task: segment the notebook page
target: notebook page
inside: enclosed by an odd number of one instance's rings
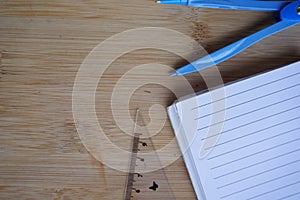
[[[195,166],[187,166],[189,170],[197,170],[192,174],[197,174],[201,183],[193,183],[194,187],[201,185],[207,199],[241,200],[245,199],[250,200],[300,199],[300,72],[300,63],[296,63],[289,66],[263,74],[229,85],[225,86],[226,102],[226,110],[215,108],[211,98],[212,92],[205,93],[193,98],[176,103],[176,111],[188,141],[192,141],[190,145],[189,153],[184,156],[190,156]],[[204,158],[200,155],[203,147],[208,153]],[[221,127],[220,131],[213,132],[215,127]],[[217,116],[225,111],[224,118]],[[203,198],[197,194],[199,199]]]

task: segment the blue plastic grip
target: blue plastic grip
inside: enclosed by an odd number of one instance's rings
[[[160,0],[160,3],[165,4],[173,4],[186,5],[194,7],[210,8],[223,9],[244,10],[268,11],[278,11],[288,4],[292,2],[295,2],[295,0]]]
[[[286,5],[289,3],[293,2],[293,0],[278,1],[274,1],[254,0],[225,0],[227,1],[221,0],[189,0],[188,4],[189,6],[200,7],[210,8],[223,9],[244,10],[268,11],[277,11],[281,9]]]
[[[160,3],[163,4],[172,4],[183,5],[187,5],[188,4],[188,0],[161,0]]]
[[[300,23],[300,16],[298,13],[298,9],[300,6],[300,1],[291,3],[285,7],[281,10],[280,15],[282,20],[279,22],[249,36],[236,42],[217,51],[198,60],[177,70],[175,75],[183,75],[187,74],[207,68],[213,66],[233,57],[239,53],[244,50],[267,37],[277,33],[290,27]]]

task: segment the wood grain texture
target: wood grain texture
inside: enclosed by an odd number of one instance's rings
[[[110,168],[94,158],[86,149],[76,130],[72,113],[72,90],[77,71],[85,58],[96,45],[115,34],[134,28],[149,27],[164,27],[178,31],[192,37],[210,52],[229,44],[274,22],[272,14],[246,11],[235,11],[200,9],[177,6],[156,5],[152,0],[133,0],[129,1],[113,0],[106,1],[94,0],[55,0],[45,1],[31,0],[27,1],[13,0],[0,1],[0,51],[1,55],[0,78],[0,160],[0,199],[122,199],[124,189],[126,174]],[[107,135],[114,143],[125,149],[130,146],[130,140],[115,123],[111,108],[111,98],[114,87],[123,74],[138,65],[150,63],[160,63],[176,68],[186,63],[182,58],[164,51],[152,49],[144,49],[128,53],[117,59],[105,73],[98,85],[95,105],[99,122]],[[227,82],[279,67],[298,60],[300,48],[298,36],[300,32],[299,25],[265,40],[230,60],[223,63],[218,66],[223,78]],[[140,87],[133,93],[128,107],[119,107],[116,111],[121,113],[129,109],[133,117],[136,108],[141,108],[146,122],[150,122],[148,110],[154,104],[159,104],[165,107],[171,104],[176,98],[174,94],[166,88],[156,84],[148,84]],[[175,162],[165,168],[166,173],[175,195],[176,199],[196,199],[182,159],[178,158]],[[157,148],[161,148],[175,137],[168,119],[163,128],[153,139]],[[205,81],[195,73],[186,77],[196,92],[206,89]],[[158,80],[166,80],[167,74],[164,70],[151,73],[151,69],[147,72]],[[177,79],[171,80],[178,93],[184,95],[188,93],[185,87],[178,85]],[[164,110],[153,115],[156,121],[164,120],[166,114]],[[174,154],[164,159],[171,159],[179,153],[178,147],[174,145]],[[207,70],[206,75],[212,83],[216,77]],[[140,76],[136,74],[135,78],[139,80]],[[151,199],[150,195],[144,199]]]

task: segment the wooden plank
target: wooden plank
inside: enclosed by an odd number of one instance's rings
[[[77,71],[85,58],[95,46],[109,37],[132,28],[151,27],[164,27],[175,30],[190,36],[211,52],[260,29],[274,22],[272,14],[246,11],[235,11],[200,9],[177,6],[156,5],[152,0],[133,0],[129,1],[113,0],[108,1],[92,0],[52,0],[44,2],[36,0],[25,1],[5,0],[0,3],[0,48],[1,56],[0,79],[0,149],[1,153],[0,174],[0,199],[121,199],[123,196],[126,174],[111,168],[94,159],[92,155],[85,148],[77,133],[72,114],[72,90]],[[114,87],[123,74],[138,65],[150,63],[160,63],[176,68],[186,63],[181,57],[158,49],[143,49],[125,54],[114,62],[101,78],[96,95],[96,109],[99,123],[110,140],[124,149],[131,147],[129,138],[116,124],[111,108],[111,99]],[[232,59],[218,66],[225,82],[226,82],[282,66],[298,59],[300,49],[298,36],[300,31],[298,26],[274,36],[256,45]],[[165,107],[171,104],[176,98],[170,90],[156,84],[147,84],[134,91],[128,108],[119,107],[114,112],[121,113],[129,109],[133,117],[136,108],[140,107],[146,122],[150,122],[148,110],[154,104],[159,104]],[[180,158],[164,169],[177,199],[196,199],[182,159]],[[151,117],[155,122],[150,132],[160,127],[162,122],[166,120],[161,131],[152,138],[158,150],[175,138],[165,111],[157,109]],[[182,95],[189,94],[188,90],[176,79],[167,79],[167,72],[163,69],[154,71],[150,68],[146,74],[158,81],[169,83]],[[195,91],[206,89],[205,82],[197,74],[186,76]],[[172,146],[174,154],[164,157],[165,163],[180,155],[176,144]],[[214,83],[215,77],[208,69],[206,74],[209,81]],[[138,83],[144,76],[135,73],[134,77]],[[121,86],[126,91],[130,84]]]

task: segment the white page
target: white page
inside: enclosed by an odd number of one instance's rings
[[[184,134],[191,142],[189,152],[184,154],[185,161],[189,160],[187,166],[196,192],[199,199],[245,200],[250,199],[264,200],[287,199],[300,199],[300,71],[300,62],[285,67],[225,86],[226,115],[224,120],[212,117],[216,114],[224,113],[224,108],[217,106],[217,110],[211,102],[212,92],[201,94],[196,97],[180,101],[173,106],[173,111],[178,113],[178,120],[184,131],[175,131],[177,135]],[[204,159],[199,155],[202,147],[217,139],[217,143],[205,147],[210,152]],[[221,132],[213,132],[208,136],[208,129],[212,130],[217,127],[221,128]],[[181,141],[178,142],[183,152],[185,148]],[[171,119],[173,126],[175,121]],[[191,176],[198,176],[197,178]]]

